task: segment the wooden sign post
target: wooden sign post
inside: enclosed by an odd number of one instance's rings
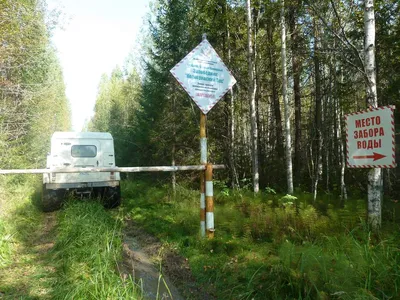
[[[206,34],[203,33],[202,42],[196,47],[171,69],[172,74],[201,110],[200,117],[200,136],[201,164],[207,164],[207,149],[206,126],[206,115],[214,106],[236,82],[234,78],[214,49],[206,39]],[[200,216],[201,234],[204,238],[207,227],[207,232],[214,232],[214,224],[213,213],[209,215],[207,211],[206,198],[208,193],[207,189],[212,189],[212,181],[207,184],[203,173],[200,177]],[[214,234],[206,236],[212,238]]]
[[[205,172],[200,172],[200,192],[201,190],[200,199],[200,232],[202,237],[205,237],[206,229],[206,217],[205,194]],[[202,112],[200,112],[200,152],[201,150],[200,162],[203,166],[207,164],[207,148],[206,125],[206,115]]]

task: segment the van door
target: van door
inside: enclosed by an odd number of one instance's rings
[[[71,139],[70,147],[64,147],[65,151],[62,156],[64,161],[61,161],[61,166],[67,168],[90,168],[97,167],[101,166],[101,145],[100,141],[93,139]],[[65,182],[92,182],[99,181],[99,173],[95,172],[83,172],[79,173],[64,173],[65,178]]]

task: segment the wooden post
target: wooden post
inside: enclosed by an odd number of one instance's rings
[[[206,230],[206,225],[205,196],[205,179],[204,181],[205,175],[203,170],[200,175],[200,193],[201,191],[200,198],[200,222],[201,236],[205,238]],[[206,116],[202,111],[200,114],[200,150],[201,152],[200,163],[206,166],[207,162],[207,149],[206,126]]]
[[[201,191],[200,198],[200,228],[202,237],[205,237],[206,227],[206,216],[205,197],[205,173],[206,172],[202,171],[200,173],[200,193]]]
[[[207,164],[207,146],[206,127],[206,116],[202,111],[200,114],[200,146],[201,154],[200,163],[204,165]]]
[[[206,168],[205,175],[205,184],[206,188],[205,192],[206,204],[206,225],[207,237],[210,239],[214,238],[214,234],[215,230],[214,225],[214,205],[213,188],[213,184],[212,177],[213,167],[211,163],[208,163]]]
[[[200,228],[201,236],[205,238],[206,230],[206,218],[205,195],[205,172],[203,171],[200,175]],[[206,166],[207,162],[207,147],[206,126],[206,116],[201,110],[200,112],[200,163]],[[203,41],[206,40],[206,35],[207,34],[203,33],[202,38]]]

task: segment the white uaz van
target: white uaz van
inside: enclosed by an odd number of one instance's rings
[[[115,158],[113,138],[110,133],[94,132],[55,132],[51,139],[51,151],[47,157],[47,168],[97,168],[115,167]],[[103,203],[106,208],[112,208],[117,206],[121,203],[120,186],[120,176],[119,172],[83,172],[79,173],[51,173],[43,175],[43,182],[42,205],[44,211],[52,211],[60,208],[65,196],[69,191],[81,196],[85,195],[102,199]]]

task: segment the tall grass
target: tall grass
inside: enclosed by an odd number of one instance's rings
[[[57,271],[56,280],[53,291],[53,297],[57,299],[141,299],[141,292],[131,277],[121,279],[118,270],[118,264],[121,260],[122,243],[121,234],[121,221],[112,217],[99,203],[91,202],[74,202],[70,201],[59,215],[58,233],[54,250],[54,258],[57,262],[56,267]]]
[[[296,201],[286,201],[282,195],[262,193],[256,197],[247,191],[216,190],[215,209],[216,236],[212,241],[199,238],[199,193],[178,186],[176,199],[167,187],[146,187],[144,183],[124,182],[123,189],[127,213],[150,232],[156,235],[171,247],[177,248],[188,260],[198,283],[219,299],[392,299],[400,296],[400,273],[399,224],[389,223],[390,227],[384,227],[380,234],[371,234],[365,222],[365,202],[357,199],[350,200],[342,207],[336,205],[333,197],[321,200],[314,206],[308,194],[300,193]]]
[[[0,219],[0,267],[3,267],[7,265],[10,261],[11,251],[11,247],[10,243],[11,239],[11,235],[7,230],[5,222]]]
[[[119,274],[118,265],[122,260],[121,220],[117,217],[113,218],[109,212],[104,210],[101,204],[94,202],[71,201],[62,210],[52,214],[43,214],[38,207],[40,195],[38,178],[33,177],[15,178],[9,177],[0,181],[0,298],[11,299],[142,299],[141,291],[130,277],[122,279]],[[49,225],[49,219],[53,224]]]
[[[12,176],[10,177],[1,177],[0,182],[0,289],[5,299],[13,299],[30,297],[31,298],[43,297],[47,286],[47,265],[38,263],[43,258],[36,242],[40,238],[43,221],[43,216],[38,209],[35,204],[38,195],[34,192],[37,181],[35,176]]]
[[[38,222],[39,216],[39,212],[31,200],[31,196],[34,194],[35,188],[35,177],[31,176],[13,176],[9,177],[1,177],[0,180],[0,267],[4,267],[12,263],[12,255],[15,245],[18,240],[24,240],[29,239]]]

